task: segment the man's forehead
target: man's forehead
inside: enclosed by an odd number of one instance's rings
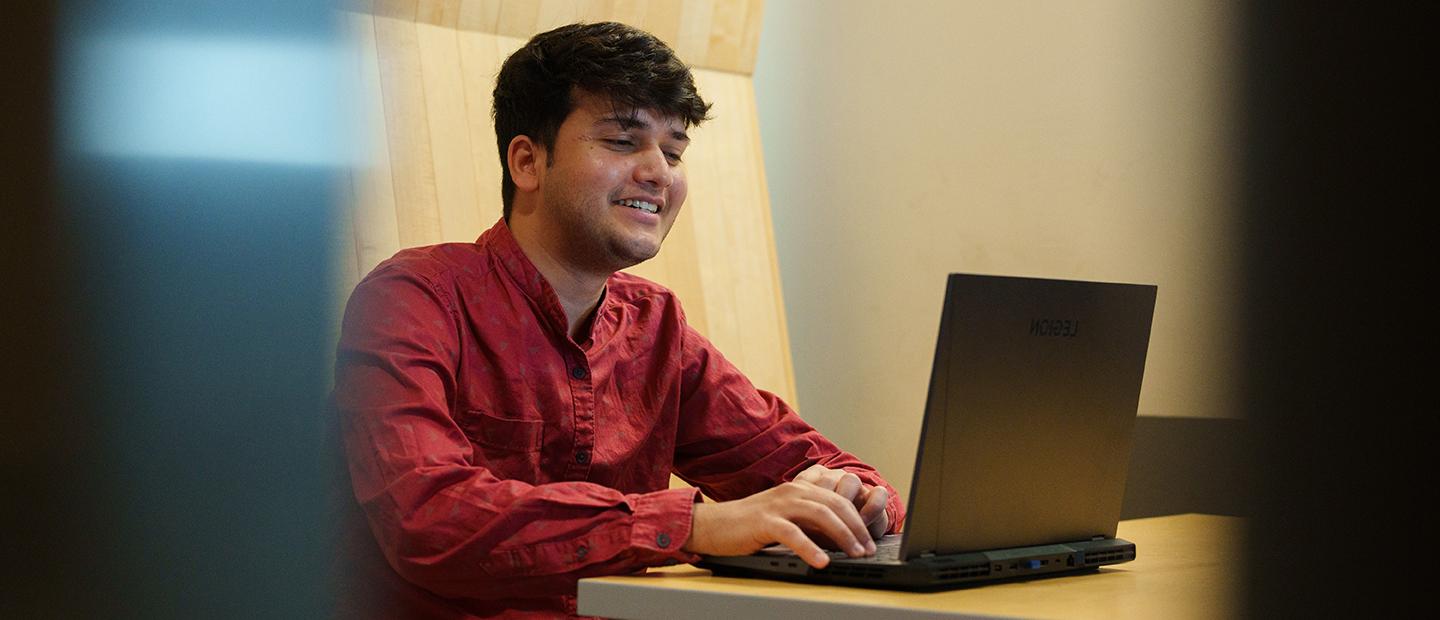
[[[665,117],[652,112],[638,113],[634,111],[606,115],[596,119],[595,125],[614,125],[623,130],[639,130],[668,132],[676,139],[689,140],[684,123],[675,117]]]
[[[622,129],[668,130],[678,139],[689,140],[685,132],[688,125],[682,117],[665,113],[659,109],[624,105],[610,98],[579,91],[575,100],[575,110],[585,109],[593,118],[592,125],[615,125]]]

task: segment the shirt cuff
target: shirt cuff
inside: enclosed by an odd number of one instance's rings
[[[691,532],[694,504],[701,501],[699,489],[676,488],[640,495],[635,503],[634,522],[631,533],[631,546],[652,565],[696,562],[700,557],[682,550]]]

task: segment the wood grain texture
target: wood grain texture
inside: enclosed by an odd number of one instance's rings
[[[709,50],[711,22],[715,9],[715,0],[683,0],[678,33],[673,41],[667,40],[676,51],[678,55],[688,63],[698,67],[710,67],[707,63]]]
[[[436,194],[434,164],[416,22],[376,16],[374,22],[385,114],[387,142],[389,146],[400,240],[403,248],[434,243],[441,238],[438,198]]]
[[[358,127],[354,129],[362,136],[361,142],[364,153],[351,173],[354,199],[348,207],[353,228],[355,257],[359,274],[368,273],[375,265],[397,252],[401,247],[390,156],[384,113],[384,104],[375,34],[375,18],[369,15],[349,14],[346,18],[352,42],[355,69],[358,73],[357,88]],[[348,288],[340,293],[348,297]]]
[[[371,3],[357,2],[349,10],[365,12],[378,16],[522,39],[562,25],[578,22],[616,21],[633,25],[650,32],[674,48],[683,61],[695,67],[752,75],[759,42],[763,0],[375,0]]]
[[[460,13],[458,19],[457,27],[462,30],[494,34],[497,31],[502,0],[462,0]]]
[[[415,20],[418,14],[420,0],[372,0],[370,12],[377,16],[389,17],[404,20]],[[436,0],[425,0],[425,4],[436,4]]]
[[[490,113],[494,78],[503,60],[536,31],[565,23],[624,17],[684,47],[693,58],[723,57],[729,66],[743,61],[747,29],[758,30],[759,1],[715,0],[433,0],[377,0],[369,13],[341,13],[353,39],[354,68],[359,74],[360,132],[372,142],[368,160],[350,173],[351,204],[344,215],[354,237],[336,241],[348,295],[352,282],[401,248],[450,241],[472,241],[501,216],[499,154]],[[659,256],[630,270],[675,290],[691,323],[759,386],[794,404],[795,393],[751,80],[747,72],[696,68],[695,76],[703,97],[714,102],[713,120],[691,131],[694,142],[685,156],[690,195]]]
[[[677,1],[662,1],[651,0],[645,2],[643,22],[639,22],[639,27],[653,34],[674,48],[678,39],[681,25],[684,14],[684,5]],[[682,55],[681,58],[691,65],[697,64],[694,60]]]
[[[415,21],[450,28],[457,28],[459,17],[461,9],[461,0],[431,0],[417,3]]]
[[[431,140],[431,154],[441,241],[472,241],[488,222],[482,221],[469,127],[470,120],[457,30],[426,24],[417,24],[417,36],[425,94],[425,115]]]
[[[465,128],[469,136],[470,160],[476,185],[477,203],[474,210],[483,230],[502,216],[502,205],[500,200],[502,179],[498,146],[491,116],[491,107],[495,75],[504,59],[521,44],[519,40],[483,32],[461,31],[457,33],[460,65],[466,103]],[[471,240],[478,236],[478,232],[472,231]]]
[[[695,76],[702,93],[714,104],[713,119],[692,132],[695,142],[687,153],[691,188],[688,202],[694,234],[694,252],[700,272],[707,318],[703,331],[757,386],[775,392],[797,407],[774,242],[752,83],[747,77],[719,71],[696,70]]]
[[[507,0],[501,3],[496,34],[518,38],[525,39],[540,31],[536,27],[540,14],[541,4],[540,0]]]

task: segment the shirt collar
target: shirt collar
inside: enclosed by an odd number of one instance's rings
[[[501,267],[525,296],[533,302],[550,328],[568,340],[568,325],[564,311],[554,290],[516,241],[503,217],[478,238],[476,243],[490,251],[497,259]],[[588,348],[589,342],[605,330],[605,320],[611,303],[608,282],[591,323],[591,335],[578,344],[584,348]]]

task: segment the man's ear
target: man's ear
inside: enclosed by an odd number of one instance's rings
[[[524,135],[518,135],[512,139],[508,146],[507,153],[507,165],[512,179],[518,191],[535,191],[539,186],[540,181],[539,176],[545,164],[545,153],[538,143]]]

